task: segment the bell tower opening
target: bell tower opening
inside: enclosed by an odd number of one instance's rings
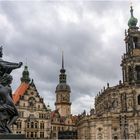
[[[135,49],[140,48],[139,44],[138,43],[138,38],[136,37],[133,38],[134,44],[133,43],[134,47],[135,48],[137,48]]]

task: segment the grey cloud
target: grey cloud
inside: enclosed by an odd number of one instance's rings
[[[54,108],[55,96],[55,88],[58,83],[59,71],[61,67],[61,50],[64,50],[65,62],[65,66],[67,75],[68,83],[71,87],[72,92],[71,95],[71,100],[75,106],[78,101],[79,104],[74,111],[74,113],[81,113],[80,107],[89,110],[90,104],[88,104],[89,97],[93,98],[103,86],[105,86],[108,81],[112,85],[117,84],[121,78],[121,68],[120,66],[122,53],[125,51],[123,39],[124,37],[124,30],[127,26],[127,22],[130,15],[128,3],[124,4],[124,2],[84,2],[36,2],[0,2],[0,18],[4,18],[6,22],[1,23],[0,41],[4,46],[4,58],[10,61],[21,61],[25,62],[27,57],[27,63],[29,67],[30,77],[34,79],[35,83],[40,94],[44,98],[46,103],[50,103],[51,107]],[[13,72],[14,80],[12,85],[14,91],[20,83],[20,79],[23,69],[23,68]],[[103,37],[107,38],[106,42],[103,41]],[[84,96],[87,99],[84,104]],[[107,37],[106,33],[110,33]],[[136,12],[139,9],[135,9]]]

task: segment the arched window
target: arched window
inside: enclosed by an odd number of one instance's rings
[[[138,95],[138,105],[140,105],[140,95]]]
[[[27,126],[27,128],[30,128],[30,123],[28,121]]]
[[[36,131],[34,135],[35,137],[36,139],[37,137],[37,133]]]
[[[44,138],[44,132],[40,132],[40,138]]]
[[[35,124],[35,128],[39,127],[38,126],[36,121]]]
[[[21,121],[17,121],[17,128],[21,128]]]
[[[139,48],[140,47],[138,43],[138,38],[136,37],[133,38],[134,44],[133,43],[134,47],[135,48]]]
[[[27,132],[26,137],[29,138],[29,132]]]
[[[34,122],[31,122],[31,128],[34,128]]]
[[[33,132],[32,131],[30,137],[33,138],[34,136]]]
[[[44,123],[42,121],[40,124],[40,129],[44,129]]]

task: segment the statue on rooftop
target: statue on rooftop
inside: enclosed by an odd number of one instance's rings
[[[2,57],[3,53],[2,52],[2,47],[0,47],[0,133],[12,133],[10,126],[15,123],[18,117],[18,112],[14,104],[12,97],[12,90],[10,84],[12,83],[12,79],[13,79],[11,75],[10,74],[12,71],[13,70],[21,67],[22,66],[22,62],[16,63],[8,62],[3,60]]]

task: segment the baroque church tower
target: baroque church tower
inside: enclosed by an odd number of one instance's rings
[[[59,112],[61,116],[67,116],[71,115],[71,109],[70,94],[71,90],[69,85],[67,84],[66,73],[65,75],[66,70],[64,68],[64,63],[63,52],[62,54],[62,67],[60,71],[59,80],[59,84],[57,85],[55,93],[56,93],[56,99],[55,106],[56,108]]]
[[[131,16],[128,22],[129,29],[127,30],[129,31],[125,31],[125,40],[126,48],[126,52],[123,57],[122,60],[121,67],[122,65],[123,79],[123,83],[126,84],[131,85],[135,85],[140,84],[140,31],[137,29],[140,29],[136,26],[138,21],[134,16],[133,14],[133,10],[132,5],[130,10]]]
[[[107,139],[105,140],[111,139],[115,140],[120,139],[126,139],[124,140],[130,139],[128,140],[140,139],[140,31],[137,25],[138,20],[134,17],[133,13],[133,9],[131,5],[130,10],[130,12],[131,16],[128,22],[128,30],[125,31],[125,40],[124,38],[126,51],[123,55],[121,64],[123,77],[123,84],[120,80],[119,82],[120,83],[116,85],[111,87],[107,83],[107,87],[102,90],[97,95],[95,98],[95,109],[92,110],[90,115],[87,115],[83,113],[81,114],[77,123],[78,137],[78,139],[92,139],[96,140],[103,139]]]

